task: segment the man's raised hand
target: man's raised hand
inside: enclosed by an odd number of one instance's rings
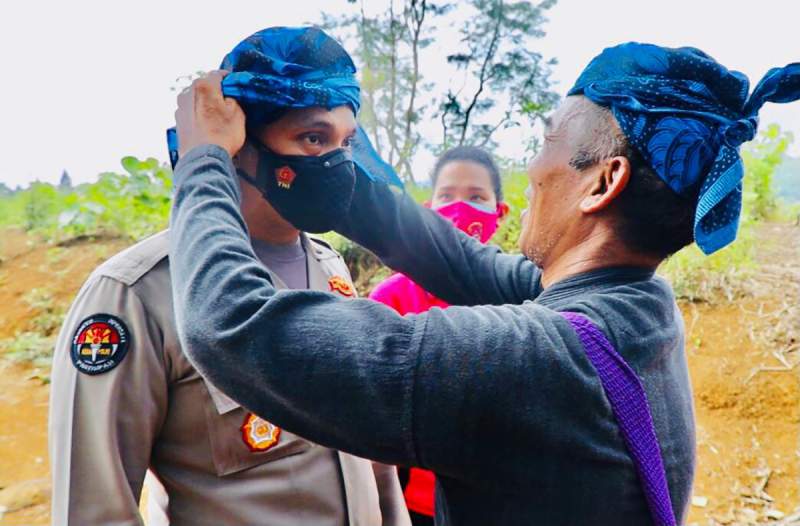
[[[192,85],[179,94],[177,101],[178,105],[175,115],[179,144],[179,153],[181,157],[195,147],[204,144],[215,144],[223,148],[233,157],[243,146],[245,139],[245,115],[238,103],[234,99],[224,97],[221,88],[221,81],[228,72],[220,70],[215,70],[194,81]]]

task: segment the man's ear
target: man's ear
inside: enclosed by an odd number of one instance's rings
[[[423,202],[422,205],[427,208],[431,208],[431,200],[427,200]]]
[[[623,156],[616,156],[602,162],[600,169],[592,175],[594,179],[589,189],[590,193],[584,197],[580,204],[580,210],[584,213],[594,213],[605,209],[618,197],[628,184],[631,174],[631,168],[629,160]]]

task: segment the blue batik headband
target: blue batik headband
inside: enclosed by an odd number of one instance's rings
[[[222,95],[237,100],[245,113],[248,123],[255,124],[266,122],[286,109],[321,106],[329,109],[347,104],[356,115],[360,107],[360,87],[355,75],[356,69],[350,56],[337,42],[317,27],[292,28],[274,27],[259,31],[238,44],[222,61],[221,68],[230,72],[222,81]],[[353,161],[368,177],[403,186],[391,167],[379,158],[360,125],[352,142]],[[173,164],[177,161],[177,138],[173,130],[168,133],[168,143]]]
[[[739,145],[756,137],[758,112],[765,102],[789,102],[800,99],[800,63],[770,69],[748,98],[749,82],[745,74],[729,70],[696,48],[665,48],[649,44],[628,43],[606,49],[591,61],[568,94],[585,96],[597,104],[611,109],[628,140],[662,179],[678,194],[697,197],[694,233],[696,243],[708,255],[735,240],[741,211],[743,166],[739,153]]]

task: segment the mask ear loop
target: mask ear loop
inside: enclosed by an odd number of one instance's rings
[[[236,174],[243,179],[257,190],[264,196],[266,196],[266,190],[265,185],[259,184],[259,181],[264,179],[262,167],[262,159],[261,150],[259,142],[252,139],[250,133],[246,133],[245,146],[249,144],[256,150],[256,178],[253,177],[238,166],[236,166]]]

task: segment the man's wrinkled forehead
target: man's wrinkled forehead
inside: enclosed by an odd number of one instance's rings
[[[591,131],[587,129],[592,127],[587,125],[589,121],[588,117],[590,112],[592,103],[583,97],[577,96],[570,96],[565,98],[555,111],[544,119],[545,129],[545,133],[548,137],[558,139],[566,139],[581,141],[585,138],[586,133]]]
[[[605,109],[600,107],[582,95],[572,95],[565,98],[559,107],[550,115],[549,119],[545,119],[545,132],[552,137],[568,139],[571,145],[578,147],[589,141],[597,134],[606,134],[612,131],[619,131],[619,127],[613,115]]]
[[[590,108],[591,102],[583,96],[567,96],[550,116],[545,118],[545,126],[547,131],[554,133],[564,132],[576,124],[580,125],[580,118],[586,115]]]

